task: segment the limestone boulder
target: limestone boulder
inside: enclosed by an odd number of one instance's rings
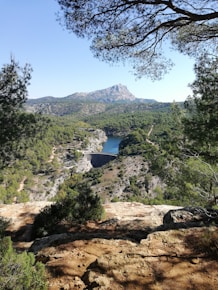
[[[199,207],[184,207],[186,208],[174,209],[170,210],[164,215],[163,220],[163,224],[166,225],[179,224],[183,224],[189,226],[205,224],[218,223],[218,210],[212,209],[206,209]]]

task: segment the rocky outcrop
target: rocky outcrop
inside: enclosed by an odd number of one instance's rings
[[[98,223],[88,223],[86,227],[79,228],[75,231],[62,234],[58,234],[35,240],[30,250],[36,253],[43,248],[52,246],[57,244],[75,240],[100,238],[105,239],[126,239],[134,242],[138,242],[142,239],[146,238],[153,228],[160,226],[162,223],[164,215],[171,209],[177,209],[180,207],[164,205],[146,205],[136,202],[118,202],[112,203],[104,204],[105,215],[105,220]]]
[[[121,84],[118,84],[104,90],[104,99],[106,102],[117,101],[133,101],[135,100],[135,96],[131,93],[130,92],[127,88],[127,87]],[[94,92],[93,94],[94,96],[98,95],[97,92]]]
[[[96,130],[90,130],[90,135],[87,141],[86,147],[81,151],[81,146],[78,141],[70,143],[65,146],[60,145],[54,148],[53,148],[51,156],[47,163],[50,163],[55,157],[59,164],[59,168],[57,172],[46,173],[34,176],[31,187],[28,188],[24,187],[24,189],[29,195],[30,201],[39,201],[50,200],[57,194],[59,187],[64,181],[66,179],[74,172],[79,173],[83,173],[89,171],[93,166],[90,161],[87,157],[86,154],[94,152],[100,152],[102,149],[102,144],[107,141],[107,137],[104,131],[98,129]],[[70,155],[69,150],[77,150],[81,152],[81,158],[76,161],[74,157]]]
[[[24,107],[27,112],[35,113],[39,113],[60,116],[68,115],[72,114],[82,116],[88,116],[100,113],[105,112],[107,108],[106,107],[108,103],[118,103],[138,101],[145,102],[153,103],[155,101],[153,100],[136,99],[134,95],[127,89],[127,87],[121,84],[118,84],[107,88],[90,92],[80,92],[74,93],[66,97],[57,98],[53,97],[46,97],[35,99],[30,99],[26,102]]]
[[[126,201],[135,194],[147,199],[155,198],[159,193],[163,192],[164,185],[161,179],[157,176],[152,176],[149,169],[148,162],[141,156],[117,156],[117,159],[113,156],[108,159],[104,158],[98,158],[101,156],[96,154],[97,152],[101,152],[103,143],[108,139],[104,131],[100,130],[89,129],[89,137],[84,144],[83,144],[77,140],[72,140],[72,143],[57,146],[52,149],[50,158],[48,160],[48,164],[55,160],[59,163],[59,168],[55,171],[52,170],[47,172],[33,176],[31,182],[31,186],[29,186],[30,181],[27,182],[22,180],[20,185],[24,191],[28,193],[31,201],[35,201],[52,200],[57,193],[60,185],[61,184],[74,173],[84,173],[90,171],[93,167],[97,167],[105,164],[108,160],[115,159],[110,164],[103,167],[101,171],[102,176],[99,179],[100,183],[92,182],[92,191],[100,195],[104,203],[116,200]],[[81,157],[77,160],[74,155],[76,149],[80,153]],[[131,185],[133,178],[134,180],[134,189]]]
[[[163,192],[165,186],[161,179],[157,176],[153,176],[150,172],[148,162],[143,156],[119,156],[107,166],[102,169],[102,175],[100,179],[101,182],[93,185],[92,187],[93,191],[97,193],[102,197],[104,202],[108,202],[115,200],[125,201],[134,196],[134,194],[143,198],[151,199],[156,197],[159,193]],[[134,179],[134,186],[132,186],[133,182]]]
[[[107,137],[104,131],[98,129],[94,131],[93,132],[92,136],[89,139],[89,141],[85,149],[80,152],[82,152],[82,156],[77,162],[74,167],[74,171],[77,173],[82,173],[87,172],[93,168],[93,165],[89,156],[92,153],[102,152],[101,151],[103,147],[103,142],[104,144],[107,140]]]
[[[186,227],[195,225],[196,226],[201,226],[202,224],[207,225],[214,223],[218,224],[218,210],[212,209],[206,209],[199,207],[186,207],[184,208],[178,209],[167,212],[163,219],[163,224],[167,226],[167,225],[171,226],[175,225],[180,226],[186,226]]]
[[[88,143],[86,147],[82,152],[85,154],[86,153],[92,153],[101,152],[101,151],[103,147],[102,145],[107,141],[107,137],[104,131],[99,129],[95,129],[97,130],[90,130],[91,135],[88,140]]]
[[[218,279],[217,275],[218,267],[217,259],[218,255],[218,231],[215,225],[208,227],[195,227],[172,229],[163,229],[163,219],[168,225],[173,223],[165,219],[169,211],[175,215],[184,210],[180,207],[176,207],[163,205],[155,206],[144,205],[139,203],[110,203],[105,205],[105,220],[98,223],[88,223],[82,227],[73,228],[66,232],[35,240],[31,244],[25,242],[25,223],[27,228],[31,225],[35,214],[48,203],[41,203],[5,205],[0,205],[0,216],[13,217],[13,222],[10,228],[10,234],[17,235],[14,244],[20,250],[30,246],[30,250],[34,252],[37,260],[42,262],[46,265],[47,275],[49,283],[49,290],[89,289],[102,290],[145,290],[173,289],[185,290],[189,289],[208,290],[214,290],[218,288]],[[174,219],[175,223],[179,222],[178,218]]]
[[[158,232],[150,234],[147,239],[143,239],[140,244],[134,244],[127,241],[117,241],[112,253],[111,252],[99,255],[95,261],[89,266],[82,277],[83,282],[86,284],[87,289],[162,289],[216,289],[218,282],[214,269],[217,271],[218,267],[216,260],[208,260],[200,253],[196,254],[188,242],[188,238],[192,235],[192,239],[204,235],[207,230],[205,227],[200,229],[193,229],[177,231],[174,230],[166,232]],[[100,241],[95,241],[98,245],[100,248]],[[215,233],[216,229],[214,227],[211,232]]]
[[[108,88],[87,93],[76,93],[66,97],[66,99],[73,100],[78,100],[82,101],[83,100],[88,101],[103,102],[107,103],[110,102],[129,101],[133,101],[135,100],[135,96],[131,93],[129,91],[126,86],[125,86],[121,84],[118,84]]]

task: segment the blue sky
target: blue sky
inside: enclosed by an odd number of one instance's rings
[[[29,98],[37,98],[45,96],[63,97],[76,92],[88,92],[109,87],[120,83],[124,85],[138,98],[144,98],[155,99],[161,102],[184,101],[191,92],[187,85],[194,80],[193,61],[187,57],[175,52],[170,52],[170,55],[175,63],[173,70],[160,81],[153,82],[145,78],[137,80],[131,72],[131,67],[127,65],[111,65],[100,61],[93,57],[89,49],[89,45],[88,41],[79,39],[73,34],[65,30],[56,20],[56,13],[60,10],[56,0],[0,0],[0,33],[1,37],[0,54],[0,68],[4,64],[9,63],[11,55],[23,66],[26,63],[30,63],[33,69],[31,84],[28,88],[29,94]]]

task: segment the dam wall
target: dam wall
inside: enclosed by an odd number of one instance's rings
[[[90,154],[86,154],[87,160],[89,160],[94,168],[96,168],[100,167],[117,158],[117,156],[116,154],[96,153],[88,153]]]

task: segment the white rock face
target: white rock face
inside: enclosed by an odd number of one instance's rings
[[[83,156],[77,163],[75,168],[75,172],[77,173],[81,173],[88,172],[92,167],[91,161],[87,159],[87,158],[86,154],[91,153],[101,152],[101,151],[103,147],[102,145],[107,141],[107,137],[104,131],[98,129],[94,131],[93,130],[93,135],[90,139],[89,137],[89,143],[85,150],[82,150]]]
[[[139,221],[143,221],[146,226],[158,226],[162,224],[164,215],[170,210],[180,209],[181,207],[177,206],[167,205],[147,205],[137,202],[115,202],[113,203],[109,203],[104,205],[105,210],[108,216],[114,216],[112,217],[119,220],[117,221],[132,221],[137,220],[139,223]]]
[[[104,131],[98,129],[94,131],[91,137],[89,139],[89,143],[87,147],[81,152],[86,153],[92,153],[101,152],[102,148],[104,147],[101,145],[107,141],[107,137]]]
[[[102,151],[102,144],[107,141],[107,137],[104,131],[97,129],[98,130],[93,130],[91,136],[88,140],[88,145],[84,150],[80,150],[83,156],[77,161],[73,158],[67,159],[67,148],[63,147],[59,148],[55,148],[52,153],[52,160],[56,157],[60,165],[60,169],[57,175],[52,182],[52,175],[35,176],[35,184],[31,188],[29,194],[29,199],[32,203],[32,201],[39,201],[50,200],[57,194],[59,187],[64,181],[66,179],[74,172],[79,173],[83,173],[87,172],[92,168],[92,164],[85,154],[90,153],[94,153]],[[77,149],[76,145],[72,144],[68,144],[70,149]],[[80,147],[78,147],[79,152]]]
[[[90,160],[87,159],[86,155],[83,155],[83,156],[79,161],[77,164],[77,166],[75,168],[75,172],[78,173],[83,173],[87,172],[92,169],[92,165]]]

